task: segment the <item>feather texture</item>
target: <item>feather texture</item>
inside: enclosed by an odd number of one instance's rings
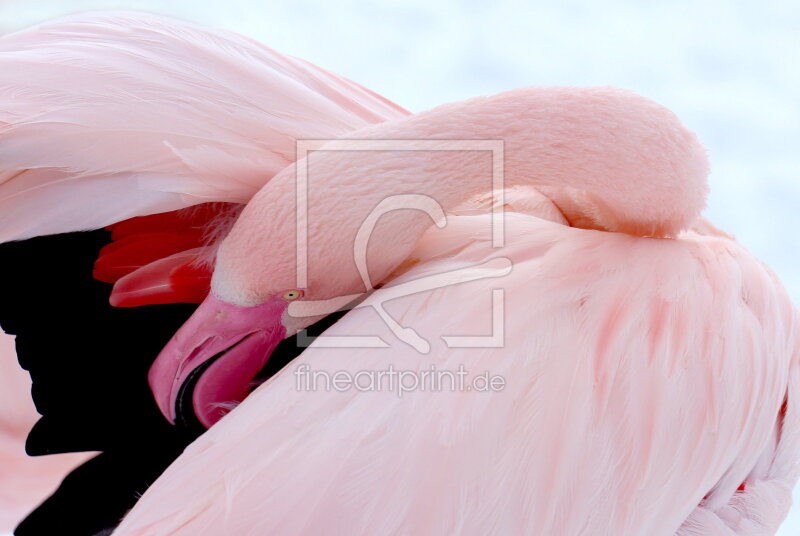
[[[46,234],[98,228],[136,216],[169,211],[209,201],[246,202],[269,178],[295,160],[295,139],[330,138],[363,126],[408,114],[404,110],[354,82],[230,32],[209,29],[145,13],[109,12],[61,19],[0,38],[0,242]]]

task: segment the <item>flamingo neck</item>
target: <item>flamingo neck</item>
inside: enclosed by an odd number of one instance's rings
[[[614,88],[528,88],[443,106],[408,118],[365,128],[351,135],[352,142],[336,140],[302,160],[299,168],[307,177],[308,290],[320,299],[364,290],[354,262],[354,242],[366,216],[387,197],[403,193],[432,198],[447,212],[474,195],[490,191],[498,169],[491,148],[502,146],[504,186],[531,185],[553,200],[572,225],[644,236],[671,236],[693,223],[704,205],[708,165],[703,147],[669,110],[645,98]],[[240,303],[259,303],[266,294],[295,286],[297,270],[296,239],[297,223],[296,199],[298,167],[294,165],[278,174],[252,199],[220,249],[215,276],[215,291]],[[380,282],[403,261],[433,220],[422,211],[405,209],[384,214],[371,233],[367,257],[371,281]],[[491,140],[482,151],[473,141],[460,143],[464,140]],[[433,139],[441,146],[430,148]]]

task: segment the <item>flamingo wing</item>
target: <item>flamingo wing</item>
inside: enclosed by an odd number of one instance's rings
[[[283,55],[259,43],[230,32],[199,27],[189,23],[144,13],[106,12],[52,21],[0,38],[0,242],[48,234],[100,228],[136,216],[171,211],[210,201],[245,203],[269,178],[294,160],[296,139],[336,137],[352,129],[406,115],[407,111],[355,83],[302,60]]]
[[[572,228],[525,215],[506,213],[506,247],[493,250],[485,216],[452,216],[445,230],[431,229],[417,248],[413,268],[369,298],[377,304],[399,284],[505,256],[514,263],[509,275],[455,284],[385,302],[388,314],[432,343],[429,354],[420,354],[399,340],[370,306],[351,311],[324,334],[331,337],[377,335],[389,344],[387,348],[333,348],[319,340],[196,441],[184,452],[147,492],[117,530],[116,536],[312,534],[475,534],[627,535],[764,534],[774,531],[786,513],[796,470],[800,402],[796,313],[775,275],[731,239],[689,232],[671,241]],[[398,372],[450,371],[503,378],[503,388],[494,392],[417,388],[401,394],[385,382],[390,368]],[[441,335],[491,335],[494,289],[503,290],[503,347],[447,348]],[[337,375],[361,386],[341,389],[330,383]],[[383,373],[383,389],[375,388],[377,374]]]

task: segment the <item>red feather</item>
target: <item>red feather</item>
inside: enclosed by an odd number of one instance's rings
[[[97,280],[115,284],[110,299],[112,305],[119,307],[131,307],[154,304],[177,303],[201,303],[209,293],[212,270],[207,261],[210,233],[236,205],[229,203],[207,203],[191,208],[129,219],[108,227],[112,232],[112,242],[101,250],[94,267],[94,276]]]

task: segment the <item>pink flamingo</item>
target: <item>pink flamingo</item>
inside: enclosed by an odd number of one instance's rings
[[[171,393],[174,385],[163,369],[179,370],[182,357],[201,362],[247,333],[283,336],[304,323],[286,312],[288,302],[351,295],[363,290],[351,248],[363,219],[392,188],[431,195],[451,215],[444,230],[434,228],[426,214],[407,210],[379,223],[371,237],[369,267],[374,281],[389,281],[369,298],[378,303],[396,284],[505,256],[514,266],[506,276],[450,286],[393,300],[391,314],[433,342],[427,355],[400,343],[386,348],[310,348],[189,448],[147,492],[117,531],[118,535],[177,534],[760,534],[774,532],[785,515],[796,476],[798,358],[796,312],[774,275],[732,240],[698,218],[705,188],[706,158],[697,140],[668,111],[640,97],[614,89],[531,88],[446,106],[347,135],[354,139],[407,139],[500,138],[505,141],[505,181],[510,186],[532,185],[546,194],[546,202],[527,191],[515,191],[506,209],[506,247],[493,249],[488,215],[459,214],[458,206],[486,189],[485,154],[323,151],[314,159],[317,219],[308,222],[312,244],[307,288],[294,290],[294,203],[287,203],[296,177],[293,168],[279,173],[251,200],[218,251],[211,294],[165,350],[151,376],[156,393]],[[415,391],[400,398],[397,393],[298,389],[297,375],[304,370],[357,373],[395,366],[418,372],[431,365],[450,370],[490,371],[508,380],[501,393]],[[481,332],[493,288],[505,294],[505,345],[501,348],[453,348],[436,339],[444,332]],[[394,334],[373,311],[363,307],[344,316],[325,335],[379,334],[388,341]],[[272,342],[245,340],[228,353],[245,352],[249,343],[266,352]]]
[[[319,534],[773,534],[788,510],[797,475],[799,370],[796,312],[776,276],[727,236],[700,218],[706,190],[707,163],[703,147],[669,110],[633,94],[610,88],[528,88],[449,105],[412,116],[375,99],[389,121],[346,134],[379,150],[354,152],[349,144],[333,141],[298,164],[309,171],[308,278],[302,289],[297,286],[295,166],[268,168],[276,174],[250,199],[230,194],[227,177],[231,153],[202,166],[204,181],[189,176],[205,153],[161,143],[161,160],[182,159],[180,174],[168,165],[138,180],[136,165],[112,166],[135,197],[117,196],[106,214],[92,214],[93,203],[84,198],[79,221],[71,209],[51,225],[17,213],[1,221],[20,237],[110,224],[129,217],[206,201],[248,202],[232,227],[224,219],[201,217],[203,224],[218,228],[210,294],[162,352],[149,374],[159,408],[172,420],[183,410],[180,394],[189,381],[195,382],[191,406],[201,421],[210,426],[224,414],[219,407],[245,397],[249,382],[278,342],[365,291],[364,264],[380,288],[326,332],[326,336],[378,335],[382,340],[425,340],[424,353],[400,342],[380,348],[334,348],[315,343],[201,437],[152,485],[115,533],[120,535]],[[496,393],[376,390],[300,389],[303,371],[356,374],[394,367],[420,372],[433,365],[443,370],[490,371],[504,383]],[[143,300],[187,300],[185,268],[207,252],[182,249],[115,279],[118,305],[138,305]],[[24,184],[55,185],[72,201],[72,182],[109,184],[109,168],[74,174],[76,153],[69,148],[59,155],[69,166],[44,159],[52,175],[40,177],[30,164],[7,165],[8,153],[0,152],[0,160],[34,206],[50,200]],[[506,200],[492,200],[487,194],[492,167],[484,151],[431,151],[427,140],[504,140]],[[451,346],[442,335],[485,332],[497,291],[502,291],[502,345]],[[367,246],[360,235],[365,219],[393,193],[436,201],[387,214],[376,222]],[[484,212],[496,203],[504,205],[505,246],[493,248],[492,218]],[[453,272],[448,283],[405,296],[394,289]],[[20,121],[11,114],[11,140],[19,141],[16,154],[33,159],[26,137],[13,138]],[[98,267],[99,276],[113,280],[123,270],[119,258]],[[381,149],[380,140],[407,140],[404,151]],[[164,281],[170,292],[151,293],[142,281]],[[165,221],[153,219],[126,224],[124,231]],[[353,256],[355,243],[366,248],[363,263]],[[91,127],[88,138],[99,144],[103,139]],[[79,169],[88,169],[86,152],[80,154]]]

